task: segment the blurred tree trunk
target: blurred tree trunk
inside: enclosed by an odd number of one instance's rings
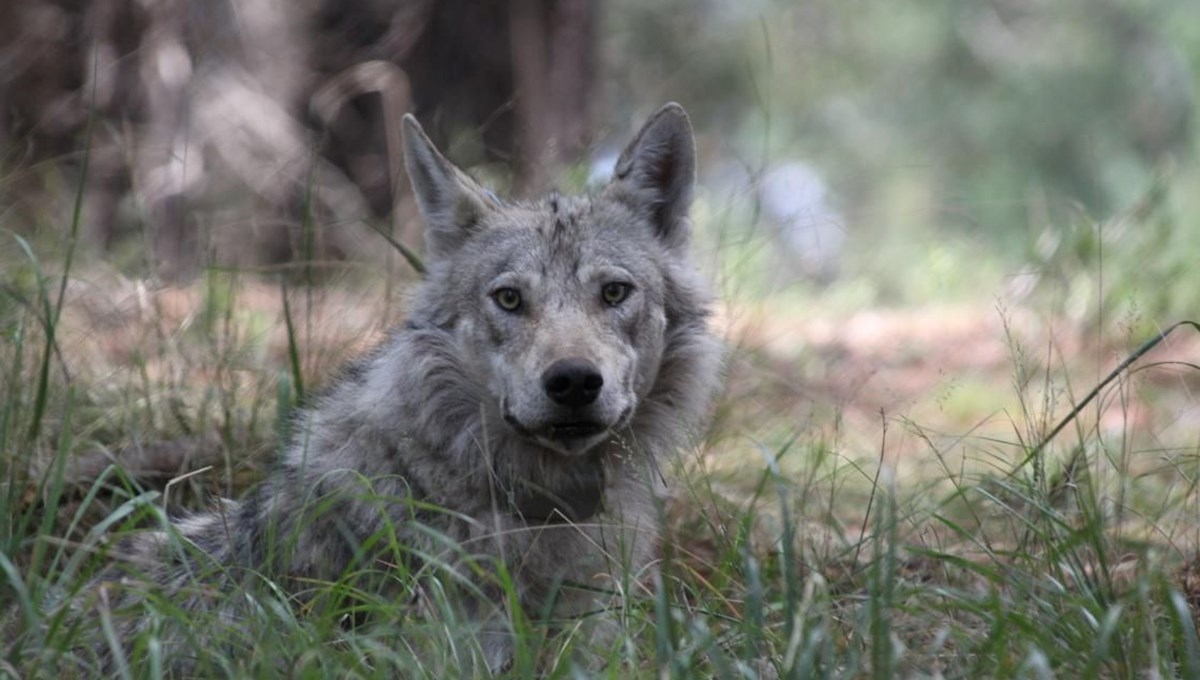
[[[587,148],[590,132],[590,100],[595,77],[595,37],[597,10],[594,0],[514,0],[510,5],[510,26],[518,127],[516,134],[518,185],[522,192],[536,192],[544,189],[549,180],[564,164],[575,160]]]
[[[513,168],[517,193],[537,192],[588,147],[595,64],[594,46],[599,5],[593,0],[247,0],[90,0],[0,0],[0,163],[25,169],[50,159],[69,185],[86,180],[83,237],[103,250],[117,238],[145,230],[152,245],[152,259],[163,278],[186,278],[206,256],[248,264],[317,257],[358,257],[359,233],[341,226],[391,214],[396,225],[406,224],[407,202],[397,200],[407,189],[395,138],[400,110],[415,110],[438,142],[467,167],[500,160]],[[34,225],[49,207],[72,205],[32,171],[24,188],[11,179],[0,189]],[[329,247],[301,248],[296,236],[305,224],[322,230]],[[84,129],[93,115],[88,169],[79,168]],[[136,211],[123,206],[130,191],[138,197]],[[50,221],[70,224],[69,214]]]
[[[459,162],[469,165],[497,159],[511,163],[519,192],[530,193],[542,189],[564,164],[575,161],[586,148],[590,134],[590,104],[596,72],[595,43],[599,6],[594,0],[515,0],[508,2],[469,0],[404,0],[393,5],[369,0],[326,0],[316,20],[314,64],[318,72],[330,75],[372,59],[398,64],[409,78],[414,108],[438,144],[451,144]],[[331,124],[335,140],[329,151],[343,157],[339,164],[357,163],[365,170],[356,177],[375,176],[373,185],[384,190],[381,158],[363,164],[364,152],[385,147],[377,100],[360,95],[341,113],[342,119]],[[378,212],[394,203],[385,191],[373,190],[370,202]]]

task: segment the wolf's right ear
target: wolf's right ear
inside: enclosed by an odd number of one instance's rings
[[[672,248],[685,247],[689,239],[690,227],[688,216],[695,178],[695,148],[691,124],[682,106],[673,102],[665,105],[649,119],[621,154],[615,167],[614,178],[608,190],[612,194],[649,218],[656,231],[656,235]]]
[[[405,114],[402,125],[406,169],[421,213],[426,225],[426,250],[433,259],[455,252],[472,233],[479,229],[481,221],[487,212],[497,207],[496,199],[467,175],[447,160],[435,147],[412,114]]]

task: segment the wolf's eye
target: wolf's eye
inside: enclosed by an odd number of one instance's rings
[[[521,307],[522,301],[520,292],[513,288],[505,287],[498,289],[492,293],[492,297],[498,306],[502,309],[509,312],[515,312]]]
[[[629,284],[618,282],[610,282],[604,284],[601,290],[602,297],[605,303],[611,306],[617,306],[628,297],[631,287]]]

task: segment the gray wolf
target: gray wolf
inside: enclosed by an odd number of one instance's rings
[[[696,157],[690,123],[682,107],[670,103],[652,116],[619,157],[612,182],[592,196],[550,196],[535,202],[502,202],[439,154],[411,114],[402,121],[407,170],[426,229],[427,272],[416,290],[405,323],[369,354],[352,364],[320,397],[293,417],[291,442],[272,474],[245,498],[175,522],[167,530],[141,532],[112,551],[122,559],[96,576],[90,594],[114,612],[154,591],[184,611],[223,608],[218,620],[235,626],[239,615],[211,594],[264,573],[291,589],[356,571],[382,573],[399,563],[437,562],[464,577],[463,611],[480,625],[477,639],[488,667],[502,669],[511,656],[510,611],[492,574],[505,572],[524,612],[552,609],[568,617],[603,603],[621,583],[652,573],[659,530],[654,498],[662,489],[659,460],[685,443],[702,421],[718,380],[720,347],[707,327],[709,292],[687,258]],[[117,621],[117,638],[128,641],[145,629],[144,617]],[[109,642],[100,655],[126,653]]]

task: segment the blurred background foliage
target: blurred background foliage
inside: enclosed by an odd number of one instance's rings
[[[865,2],[623,3],[612,11],[611,64],[617,101],[640,100],[649,91],[686,100],[720,154],[761,172],[798,158],[826,179],[847,239],[840,251],[842,278],[872,280],[864,302],[888,304],[996,290],[1000,275],[1017,295],[1040,283],[1075,318],[1098,315],[1096,296],[1103,293],[1107,312],[1126,309],[1132,297],[1156,315],[1194,314],[1200,299],[1187,281],[1195,256],[1197,200],[1195,88],[1200,60],[1200,6],[1186,2],[1116,2],[1017,0],[918,3]]]
[[[920,3],[857,1],[518,0],[511,3],[415,0],[231,1],[31,0],[0,5],[0,228],[64,238],[74,191],[84,176],[82,240],[129,275],[187,278],[201,260],[252,267],[310,261],[378,259],[379,241],[360,222],[384,225],[419,248],[395,146],[395,118],[404,110],[415,110],[452,157],[502,189],[525,193],[602,178],[632,127],[664,100],[680,100],[694,117],[703,158],[698,221],[736,284],[751,295],[791,295],[853,305],[910,305],[931,301],[1045,295],[1057,312],[1086,323],[1139,314],[1158,325],[1200,307],[1200,288],[1188,282],[1200,236],[1195,94],[1200,66],[1200,5],[1186,0],[938,0]]]

